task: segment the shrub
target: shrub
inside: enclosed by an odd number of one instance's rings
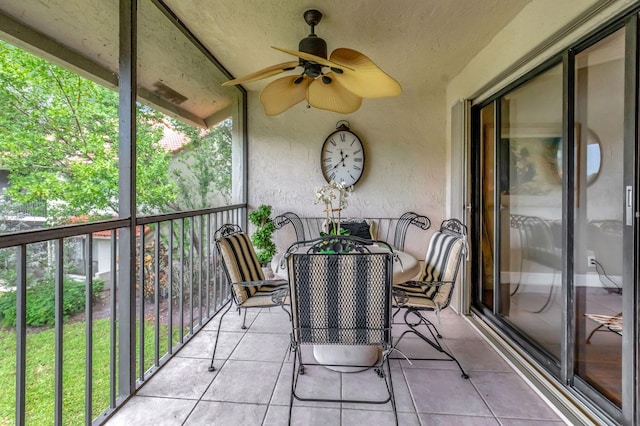
[[[55,320],[55,285],[53,281],[48,280],[27,289],[26,323],[30,326],[49,326],[54,324]],[[64,280],[63,308],[63,317],[66,321],[68,317],[83,311],[85,307],[85,283],[69,280]],[[16,322],[16,291],[11,291],[0,295],[0,320],[3,326],[15,326]],[[94,301],[96,296],[104,287],[104,280],[99,279],[93,281],[93,286],[92,291]]]
[[[248,218],[251,223],[257,227],[257,228],[251,238],[253,244],[256,249],[257,258],[261,265],[265,266],[269,264],[276,252],[276,247],[272,237],[275,230],[275,226],[270,217],[272,210],[271,206],[262,204],[255,210],[249,213]]]

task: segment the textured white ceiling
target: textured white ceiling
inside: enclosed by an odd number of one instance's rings
[[[274,46],[297,50],[299,41],[308,35],[309,28],[302,18],[306,9],[319,9],[324,15],[315,32],[327,42],[329,52],[342,46],[362,52],[398,81],[405,91],[423,91],[443,86],[531,0],[315,0],[163,0],[166,4],[233,76],[237,77],[295,58],[270,48]],[[151,92],[159,93],[153,84],[159,81],[188,99],[178,106],[204,120],[229,104],[223,97],[234,94],[222,90],[219,85],[224,79],[214,68],[202,62],[195,49],[186,47],[184,37],[173,26],[160,23],[161,14],[150,11],[152,0],[139,0],[141,36],[139,40],[139,69],[141,85]],[[35,29],[112,72],[117,72],[117,18],[118,4],[116,0],[9,0],[0,2],[0,10],[15,20]],[[273,78],[244,85],[247,90],[259,90]]]
[[[234,76],[238,77],[271,65],[291,60],[290,56],[270,48],[274,46],[297,50],[299,40],[309,35],[309,28],[302,17],[306,9],[319,9],[324,15],[315,32],[327,42],[329,52],[340,47],[347,47],[362,52],[402,84],[404,90],[413,90],[419,87],[446,83],[518,13],[531,0],[324,0],[320,1],[260,0],[165,0],[167,4],[205,44]],[[262,88],[266,82],[246,84],[249,90]]]

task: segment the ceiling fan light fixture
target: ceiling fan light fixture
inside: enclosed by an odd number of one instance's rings
[[[322,66],[311,62],[305,61],[304,68],[304,74],[314,79],[322,75]]]

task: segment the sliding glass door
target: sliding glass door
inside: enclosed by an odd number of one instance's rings
[[[575,55],[575,115],[576,151],[573,235],[573,292],[575,300],[574,322],[575,328],[574,350],[575,354],[574,373],[592,386],[616,406],[621,407],[622,397],[622,342],[623,252],[623,239],[626,190],[623,177],[624,163],[624,112],[625,30],[621,29]]]
[[[475,221],[474,286],[474,308],[563,385],[591,400],[613,419],[629,423],[637,413],[638,386],[633,378],[638,369],[637,324],[638,320],[636,271],[640,268],[636,259],[639,161],[638,134],[639,129],[637,27],[634,16],[585,39],[472,109],[474,160],[474,200],[479,217]]]
[[[561,288],[562,250],[561,234],[562,226],[562,175],[558,160],[562,155],[562,65],[556,65],[500,98],[500,131],[498,136],[499,218],[499,281],[501,300],[498,315],[529,340],[556,360],[560,359],[562,296]]]

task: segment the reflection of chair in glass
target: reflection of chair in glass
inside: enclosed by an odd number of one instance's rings
[[[398,250],[404,250],[406,235],[410,225],[416,226],[423,230],[428,230],[431,226],[430,218],[411,212],[406,212],[400,217],[396,226],[393,244]]]
[[[287,301],[288,285],[287,280],[266,280],[249,237],[238,225],[226,224],[215,232],[215,237],[217,249],[222,259],[223,268],[228,282],[232,288],[232,300],[220,319],[215,342],[209,371],[215,371],[214,362],[222,321],[224,317],[234,303],[238,310],[245,308],[243,320],[242,329],[246,329],[246,309],[281,306],[290,315],[284,307]]]
[[[309,245],[295,244],[286,253],[289,275],[293,328],[291,346],[294,352],[293,373],[289,414],[290,418],[294,398],[301,401],[312,401],[385,404],[390,401],[397,421],[397,415],[388,355],[391,348],[391,306],[392,252],[370,252],[367,245],[370,241],[352,237],[329,236],[313,240]],[[324,399],[298,393],[297,386],[301,375],[305,374],[305,367],[320,365],[332,367],[345,367],[339,364],[321,364],[316,361],[307,362],[311,354],[302,353],[301,345],[373,345],[382,347],[382,357],[373,365],[347,366],[365,368],[374,367],[379,376],[384,379],[388,396],[380,400],[342,399]]]
[[[527,233],[526,222],[527,216],[512,214],[510,217],[510,228],[516,229],[519,237],[520,251],[520,257],[519,255],[520,262],[518,271],[518,278],[517,282],[510,281],[512,282],[510,284],[514,286],[514,290],[510,292],[511,297],[519,290],[521,283],[522,279],[524,262],[526,255],[525,253],[526,249]]]
[[[401,308],[406,308],[404,315],[404,321],[409,329],[402,333],[394,344],[396,348],[404,336],[409,333],[415,334],[442,354],[446,355],[447,359],[437,358],[413,358],[411,359],[429,360],[455,361],[462,373],[462,377],[469,378],[455,357],[444,349],[437,339],[442,337],[434,324],[423,315],[423,311],[434,311],[440,321],[439,315],[440,311],[448,307],[452,296],[459,268],[466,253],[466,226],[456,219],[450,219],[442,222],[441,227],[431,238],[426,255],[425,268],[418,280],[393,285],[393,291],[394,303],[398,308],[394,316],[399,312]],[[417,328],[423,324],[430,334],[430,338]]]
[[[511,215],[510,226],[518,230],[520,241],[520,269],[518,272],[519,279],[510,295],[515,295],[523,283],[521,278],[525,272],[524,265],[526,260],[529,267],[534,263],[552,269],[552,277],[547,297],[542,307],[532,312],[539,313],[543,311],[548,307],[552,300],[555,286],[556,278],[561,270],[561,251],[554,237],[554,233],[551,228],[551,222],[542,219],[538,217],[517,215]]]
[[[612,332],[621,336],[622,334],[622,312],[613,316],[609,315],[597,314],[585,314],[586,317],[598,323],[598,326],[591,331],[586,340],[586,344],[589,344],[592,337],[595,332],[600,331],[607,331]]]

